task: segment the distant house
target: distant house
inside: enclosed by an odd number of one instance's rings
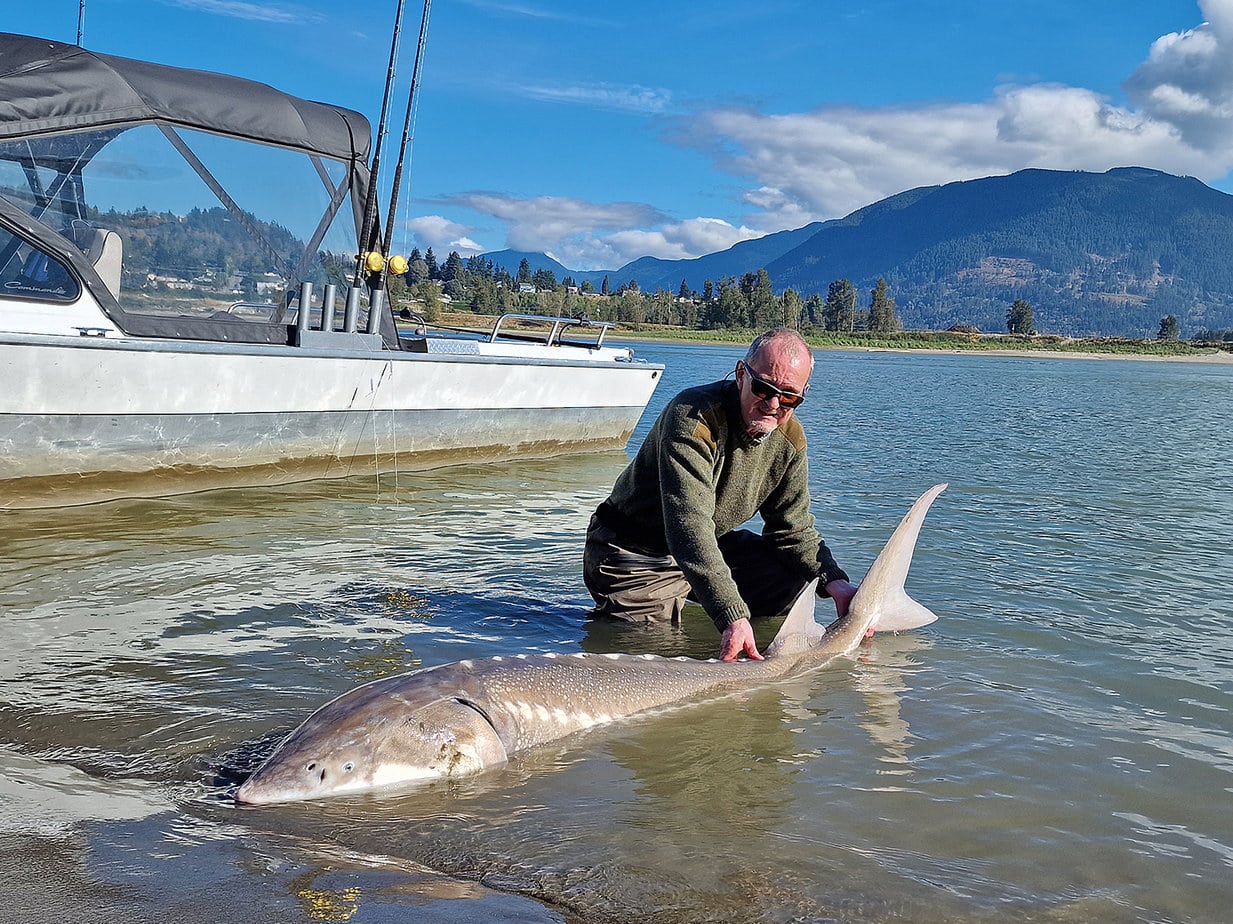
[[[529,283],[524,282],[519,284],[518,289],[519,293],[533,294],[537,292],[535,286]]]
[[[285,289],[285,283],[281,276],[271,273],[267,273],[256,278],[255,285],[257,293],[262,296],[274,294],[279,294]]]
[[[191,281],[175,276],[150,273],[147,276],[147,283],[152,285],[161,286],[173,290],[185,290],[192,289],[195,284]]]

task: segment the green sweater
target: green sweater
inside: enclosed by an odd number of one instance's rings
[[[741,418],[737,384],[726,380],[685,390],[668,402],[632,462],[619,476],[611,494],[598,511],[601,520],[632,545],[653,555],[672,554],[688,581],[695,597],[721,630],[751,613],[721,555],[718,539],[760,513],[764,524],[762,534],[783,556],[785,566],[808,581],[820,576],[820,587],[836,579],[846,579],[816,529],[810,507],[808,465],[804,430],[794,416],[760,442],[749,436]]]

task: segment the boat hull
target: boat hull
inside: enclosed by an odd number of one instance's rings
[[[626,444],[663,370],[660,366],[634,362],[381,352],[307,351],[302,348],[26,336],[0,343],[6,388],[0,390],[0,507],[32,507],[86,503],[124,496],[155,496],[227,486],[265,485],[369,473],[620,448]]]

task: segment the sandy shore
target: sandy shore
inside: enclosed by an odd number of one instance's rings
[[[1189,355],[1031,349],[902,348],[878,346],[824,345],[812,344],[812,349],[819,351],[922,354],[927,355],[961,355],[1030,358],[1153,361],[1210,364],[1233,364],[1233,352],[1217,350],[1205,353]],[[655,336],[615,331],[607,337],[607,341],[651,342],[655,343],[728,346],[745,346],[747,341],[715,339],[698,340]]]
[[[1186,355],[1175,355],[1144,353],[1115,353],[1107,352],[998,349],[978,350],[922,348],[918,349],[904,349],[877,347],[813,347],[822,350],[842,350],[858,352],[877,352],[945,355],[978,355],[1005,357],[1032,358],[1153,361],[1210,364],[1233,364],[1233,353],[1225,351],[1213,351],[1209,353]]]
[[[1218,350],[1192,355],[1032,349],[901,348],[897,347],[846,345],[812,345],[814,350],[877,353],[901,353],[935,355],[980,355],[1000,357],[1149,361],[1212,364],[1233,364],[1233,352]],[[607,340],[677,344],[732,346],[745,346],[749,341],[730,339],[687,339],[631,331],[618,328],[608,334]],[[489,316],[454,313],[444,317],[452,324],[462,324],[478,328],[491,324],[493,318]]]

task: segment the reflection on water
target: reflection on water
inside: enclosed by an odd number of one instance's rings
[[[581,735],[482,777],[376,797],[255,810],[233,808],[228,793],[285,732],[327,699],[375,676],[456,659],[524,651],[624,650],[711,657],[718,639],[702,610],[690,606],[681,625],[648,632],[588,622],[579,564],[586,521],[625,462],[621,453],[74,508],[0,513],[0,844],[11,872],[0,899],[21,920],[167,919],[217,921],[218,894],[231,897],[231,920],[458,920],[593,921],[982,920],[1221,920],[1233,896],[1233,802],[1219,797],[1233,788],[1233,609],[1222,576],[1233,572],[1233,437],[1212,412],[1233,405],[1233,368],[1169,364],[830,353],[820,355],[814,389],[804,409],[819,523],[844,566],[859,575],[919,491],[949,480],[922,533],[909,588],[942,618],[924,631],[874,639],[851,660],[775,686]],[[684,385],[730,372],[739,349],[657,346],[641,352],[669,365],[656,405]]]

